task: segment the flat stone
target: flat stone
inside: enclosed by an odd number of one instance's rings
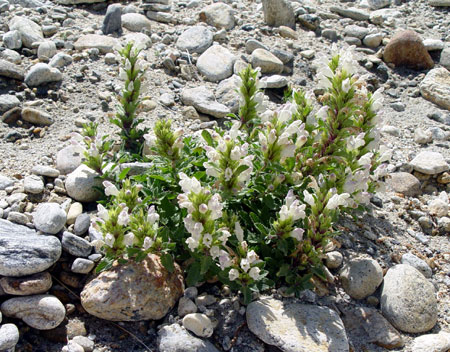
[[[114,48],[118,43],[117,39],[110,37],[102,35],[94,34],[87,34],[80,37],[74,44],[75,49],[80,51],[93,48],[97,48],[101,53],[105,54],[114,51]],[[122,20],[123,22],[123,15]]]
[[[219,45],[214,45],[206,50],[197,60],[197,67],[201,74],[209,81],[216,82],[220,81],[229,77],[233,74],[233,67],[236,57],[227,49]]]
[[[179,50],[184,52],[187,51],[190,53],[196,53],[200,54],[207,50],[212,44],[213,40],[213,34],[210,30],[203,26],[193,26],[184,31],[177,39],[176,46]]]
[[[47,272],[43,272],[28,276],[24,276],[19,278],[9,277],[4,277],[0,279],[0,285],[3,290],[6,294],[22,296],[27,296],[35,294],[39,294],[47,292],[51,288],[52,284],[52,280],[51,275]]]
[[[200,86],[195,88],[184,88],[181,94],[181,99],[184,105],[192,106],[199,112],[213,116],[217,118],[222,118],[230,113],[230,109],[226,106],[217,102],[215,99],[214,95],[209,89],[204,86]]]
[[[15,79],[22,81],[24,80],[24,72],[22,68],[8,61],[1,59],[0,60],[0,76]]]
[[[432,270],[428,264],[423,260],[411,253],[406,253],[402,255],[401,262],[403,264],[407,264],[415,268],[419,271],[427,278],[431,278],[433,273]]]
[[[200,13],[200,19],[210,25],[219,29],[223,28],[227,30],[234,29],[235,21],[233,13],[233,9],[228,5],[222,2],[214,3],[204,8]]]
[[[385,276],[380,301],[382,313],[389,320],[393,326],[402,331],[412,333],[426,332],[433,328],[437,321],[437,303],[434,286],[416,269],[410,265],[402,264],[398,264],[388,270]]]
[[[60,174],[60,172],[56,169],[49,166],[43,165],[36,165],[31,169],[31,173],[32,173],[36,175],[43,176],[47,177],[54,178],[58,177]]]
[[[54,68],[44,63],[38,63],[31,67],[31,68],[27,73],[25,77],[25,83],[31,87],[35,87],[52,82],[58,82],[63,80],[63,76],[61,72],[56,68]]]
[[[24,189],[26,193],[37,194],[41,194],[44,190],[44,184],[41,178],[41,177],[34,175],[30,175],[25,177],[24,182]]]
[[[361,40],[366,36],[368,35],[369,31],[369,29],[365,27],[354,25],[348,25],[350,26],[346,26],[344,30],[345,35],[353,37],[355,37]]]
[[[182,294],[184,288],[181,270],[176,263],[174,273],[169,273],[163,266],[158,256],[150,253],[147,258],[138,263],[132,261],[122,265],[115,263],[111,269],[104,271],[86,285],[81,293],[81,304],[88,313],[100,318],[113,321],[126,321],[157,320],[163,318],[174,305]]]
[[[56,169],[58,169],[60,173],[64,175],[69,174],[78,168],[84,158],[83,153],[83,149],[79,146],[74,145],[70,145],[57,152],[56,158]]]
[[[253,68],[260,67],[262,73],[273,73],[278,74],[283,72],[284,67],[283,62],[270,52],[263,49],[257,49],[253,51],[251,58]]]
[[[147,11],[146,14],[147,18],[154,21],[164,23],[170,23],[174,22],[173,14],[159,11]]]
[[[91,254],[92,250],[92,246],[90,242],[81,237],[75,235],[67,231],[63,232],[62,242],[61,240],[63,250],[69,253],[74,256],[81,257],[87,257]]]
[[[178,303],[178,308],[177,312],[180,317],[184,317],[188,314],[197,312],[197,307],[195,303],[190,299],[186,297],[181,297]]]
[[[248,41],[247,39],[245,46],[247,55],[248,54],[252,54],[253,51],[259,48],[264,49],[268,51],[271,49],[259,41],[254,39],[249,39]]]
[[[391,63],[398,67],[406,66],[415,69],[429,69],[434,66],[434,62],[426,49],[420,37],[416,32],[409,30],[405,30],[396,33],[385,48],[383,55],[383,60],[387,63]]]
[[[359,21],[364,21],[368,20],[370,16],[368,12],[354,7],[343,8],[345,7],[332,6],[329,11],[333,12],[338,13],[340,16],[350,18]]]
[[[442,40],[438,39],[433,39],[429,38],[422,41],[425,47],[428,51],[434,51],[443,50],[445,46],[445,44]]]
[[[40,203],[36,209],[35,213],[33,215],[33,221],[35,226],[37,230],[50,234],[57,234],[63,228],[66,223],[67,217],[66,212],[56,203]]]
[[[295,13],[290,1],[284,0],[262,0],[263,10],[264,16],[264,20],[267,25],[277,27],[282,26],[286,26],[295,29]]]
[[[311,305],[284,302],[271,298],[263,298],[248,305],[246,313],[247,324],[249,329],[260,339],[266,343],[277,347],[283,351],[288,352],[308,351],[309,352],[323,352],[327,351],[342,352],[349,352],[349,346],[344,326],[338,314],[330,308]]]
[[[144,29],[150,31],[151,29],[151,21],[144,15],[136,13],[128,13],[121,16],[122,23],[122,26],[130,31],[136,32],[140,32],[144,30]]]
[[[87,259],[83,258],[76,258],[71,267],[72,272],[77,273],[83,274],[87,274],[94,268],[95,264],[92,260]]]
[[[429,334],[420,336],[415,338],[412,344],[411,348],[411,352],[447,352],[450,348],[450,333],[448,332],[442,331],[437,334]],[[449,4],[450,7],[450,1]]]
[[[157,343],[159,351],[170,352],[186,352],[190,351],[203,352],[219,352],[219,350],[211,343],[207,340],[203,340],[192,335],[183,327],[177,324],[173,324],[171,325],[167,325],[161,328],[158,332],[158,338]]]
[[[404,194],[406,196],[416,196],[421,194],[421,184],[419,180],[413,175],[409,173],[403,172],[397,172],[389,175],[386,181],[387,185],[392,188],[395,192]]]
[[[64,306],[56,297],[49,295],[33,295],[35,296],[16,297],[6,300],[1,306],[1,310],[5,316],[21,319],[28,325],[38,330],[48,330],[56,328],[64,319],[66,312]]]
[[[424,98],[445,109],[450,110],[450,72],[444,68],[440,67],[429,71],[422,82],[420,84],[420,93]]]
[[[390,6],[391,2],[391,0],[367,0],[367,2],[369,6],[372,10],[377,10],[386,7]]]
[[[23,120],[33,124],[38,125],[47,126],[52,124],[53,120],[49,114],[43,111],[37,109],[26,107],[22,109],[21,116]]]
[[[33,43],[38,42],[44,41],[43,33],[40,25],[33,21],[25,17],[15,16],[10,20],[9,25],[9,30],[14,31],[12,30],[17,30],[21,36],[22,44],[26,47],[31,49]]]
[[[2,114],[20,105],[20,102],[17,97],[13,95],[3,94],[4,95],[0,95],[0,113]]]
[[[191,313],[186,315],[183,319],[183,325],[187,330],[191,331],[195,334],[200,337],[208,338],[213,335],[214,330],[213,325],[211,319],[207,315],[200,313]]]
[[[449,166],[442,155],[437,152],[427,151],[423,151],[418,154],[410,163],[414,170],[429,175],[433,175],[441,173],[449,170]]]
[[[259,82],[259,88],[265,89],[270,88],[282,88],[288,85],[288,79],[284,76],[276,75],[272,75],[270,76],[266,76],[260,79]]]
[[[16,64],[20,64],[21,62],[21,57],[19,53],[13,50],[4,48],[4,50],[0,52],[0,58],[13,63]]]
[[[432,6],[436,6],[436,7],[440,6],[444,7],[446,6],[450,6],[450,0],[429,0],[429,4]]]
[[[383,280],[383,272],[378,262],[370,258],[357,258],[359,259],[352,260],[344,266],[340,273],[340,279],[344,289],[352,298],[359,299],[365,298],[374,293]]]
[[[102,187],[101,181],[98,177],[99,175],[93,170],[84,164],[81,164],[77,169],[68,175],[66,179],[65,184],[66,189],[69,196],[77,201],[82,202],[92,202],[98,199],[100,193],[94,187]]]
[[[32,230],[25,226],[14,224],[4,219],[0,219],[0,275],[7,276],[18,277],[42,272],[52,266],[59,258],[61,254],[61,244],[57,237],[49,236],[37,235],[36,231]]]
[[[49,63],[49,66],[55,68],[61,68],[66,66],[72,63],[73,62],[73,58],[69,55],[61,52],[53,56]]]
[[[15,346],[19,340],[19,331],[16,325],[12,324],[3,324],[0,328],[0,350],[3,351],[10,351],[10,350],[14,351]]]

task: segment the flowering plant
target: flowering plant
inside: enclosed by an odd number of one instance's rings
[[[134,150],[143,150],[142,156],[134,160],[149,162],[148,170],[142,174],[129,177],[123,172],[110,183],[105,183],[105,194],[111,197],[107,207],[99,206],[99,216],[94,225],[101,235],[96,245],[106,254],[99,270],[107,268],[114,258],[140,260],[150,251],[161,255],[168,270],[173,270],[174,261],[180,263],[186,271],[187,285],[194,285],[205,280],[222,282],[243,293],[246,302],[252,301],[252,293],[277,285],[288,285],[288,292],[297,294],[325,276],[322,267],[324,249],[336,232],[333,226],[341,211],[350,211],[367,205],[385,173],[389,153],[380,148],[376,112],[381,106],[381,90],[371,93],[367,90],[364,78],[356,76],[356,64],[349,52],[336,52],[330,62],[321,58],[322,66],[318,73],[319,85],[324,92],[317,100],[313,94],[290,89],[286,95],[286,103],[273,111],[266,107],[263,92],[259,90],[258,71],[248,67],[240,75],[237,91],[240,97],[239,115],[232,115],[227,127],[201,131],[201,138],[183,135],[181,130],[173,131],[170,120],[159,120],[151,133],[144,134]],[[315,104],[321,106],[314,115]]]

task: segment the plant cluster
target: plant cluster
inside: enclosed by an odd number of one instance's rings
[[[125,60],[125,87],[117,117],[112,122],[121,128],[122,152],[112,157],[108,154],[109,142],[105,137],[99,141],[86,125],[84,138],[88,142],[86,164],[100,172],[105,164],[118,163],[123,159],[149,162],[147,173],[128,177],[127,170],[108,173],[104,183],[106,198],[98,207],[98,216],[93,225],[99,236],[96,246],[106,255],[96,270],[101,271],[111,266],[113,261],[141,260],[150,252],[160,255],[167,270],[172,271],[177,261],[186,272],[187,285],[194,285],[203,281],[219,281],[243,293],[246,303],[251,301],[253,293],[275,286],[287,286],[288,293],[298,294],[303,289],[312,287],[313,282],[324,278],[322,267],[325,246],[337,233],[333,226],[341,212],[364,208],[385,174],[389,153],[380,148],[377,112],[382,103],[381,91],[368,92],[364,78],[356,75],[356,63],[349,52],[335,52],[330,62],[323,56],[318,85],[325,92],[316,100],[314,95],[290,88],[286,93],[286,103],[273,111],[267,109],[258,79],[259,72],[249,67],[242,71],[236,89],[240,103],[239,114],[231,116],[226,128],[203,130],[200,136],[185,136],[181,130],[174,131],[169,120],[157,120],[152,132],[137,127],[141,120],[136,117],[142,71],[137,68],[138,54],[129,44],[121,53]],[[88,152],[91,145],[96,146],[97,153]],[[314,113],[316,103],[322,107]]]

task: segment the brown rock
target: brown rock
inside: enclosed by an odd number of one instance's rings
[[[128,321],[155,320],[163,318],[168,310],[174,306],[184,290],[182,271],[175,263],[175,271],[171,274],[165,269],[157,255],[150,254],[146,259],[138,263],[132,261],[121,266],[116,262],[111,269],[101,273],[87,284],[81,293],[81,302],[85,310],[89,313],[100,318],[113,321]]]
[[[13,107],[13,108],[9,110],[4,113],[1,119],[1,121],[7,124],[11,124],[16,122],[16,121],[20,119],[22,110],[20,107]]]
[[[419,180],[413,175],[409,173],[405,172],[396,172],[398,173],[393,173],[388,176],[390,176],[387,180],[387,185],[389,186],[396,192],[404,194],[406,196],[415,196],[421,194],[421,185]]]
[[[24,79],[24,72],[22,68],[8,61],[0,59],[0,76],[19,80],[23,81]]]
[[[383,58],[386,63],[392,63],[396,66],[405,66],[416,69],[429,69],[434,66],[434,62],[426,49],[420,37],[416,32],[409,30],[397,32],[386,47],[383,54]]]
[[[51,288],[52,284],[52,280],[51,275],[47,272],[43,272],[37,274],[15,278],[16,277],[3,277],[0,281],[0,285],[4,292],[8,294],[24,296],[43,293],[47,291]]]

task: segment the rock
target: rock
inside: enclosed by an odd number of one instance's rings
[[[90,242],[81,237],[75,235],[67,231],[66,230],[63,234],[61,242],[63,250],[64,250],[74,256],[81,257],[87,257],[91,254],[92,250],[92,246],[91,246]]]
[[[15,79],[22,81],[24,80],[24,73],[23,69],[16,65],[8,61],[0,59],[0,76]]]
[[[14,295],[25,296],[44,293],[50,289],[52,285],[52,280],[51,275],[47,272],[43,272],[28,276],[24,276],[19,278],[8,277],[4,277],[0,279],[0,285],[3,290],[6,294]]]
[[[63,76],[61,72],[57,69],[52,67],[47,64],[43,63],[38,63],[31,67],[31,68],[28,72],[25,77],[25,83],[31,87],[35,87],[52,82],[58,82],[63,80]]]
[[[22,43],[21,34],[18,30],[13,30],[8,32],[3,35],[3,42],[7,49],[19,49],[22,47]]]
[[[45,233],[51,234],[55,234],[62,230],[65,224],[66,224],[67,216],[64,210],[56,203],[40,203],[36,209],[35,213],[33,215],[33,221],[36,229]]]
[[[0,52],[0,58],[13,63],[16,64],[20,64],[21,62],[21,57],[19,53],[13,50],[8,49],[4,49],[4,50]]]
[[[30,229],[24,226],[14,224],[6,220],[0,219],[0,275],[7,276],[22,276],[29,275],[41,272],[47,269],[55,263],[61,255],[61,244],[57,238],[52,236],[43,236],[37,235],[36,231]]]
[[[74,224],[78,216],[83,212],[83,208],[82,204],[78,202],[75,202],[71,204],[69,209],[67,213],[67,224],[70,225]]]
[[[386,7],[390,6],[391,2],[391,0],[367,0],[367,2],[370,8],[374,10],[377,10]]]
[[[379,25],[384,24],[392,26],[395,26],[396,20],[402,16],[401,12],[397,10],[387,8],[389,9],[383,9],[372,11],[370,14],[370,21],[371,23]]]
[[[369,13],[363,10],[353,7],[344,8],[344,7],[333,6],[329,8],[331,11],[339,14],[340,16],[350,18],[359,21],[364,21],[368,20],[370,16]]]
[[[445,45],[443,41],[438,39],[433,39],[429,38],[422,41],[425,47],[428,51],[432,51],[443,50]]]
[[[333,29],[324,29],[321,33],[322,37],[326,38],[334,42],[335,41],[337,41],[337,31]]]
[[[197,307],[195,303],[190,299],[185,297],[181,297],[178,304],[178,311],[177,311],[179,316],[182,317],[186,316],[188,314],[197,312]]]
[[[58,169],[60,173],[64,175],[69,174],[78,168],[84,158],[83,153],[83,149],[79,146],[73,145],[69,145],[58,152],[56,156],[56,169]]]
[[[403,264],[399,264],[389,269],[385,276],[380,300],[382,313],[397,329],[405,332],[414,333],[425,332],[433,328],[437,321],[437,303],[434,286],[416,269],[409,265]]]
[[[32,173],[39,176],[43,176],[47,177],[54,178],[58,177],[60,173],[59,172],[58,170],[49,166],[41,165],[36,165],[31,169],[31,173]]]
[[[270,51],[270,48],[266,46],[262,43],[254,39],[249,39],[248,41],[247,39],[245,46],[247,54],[250,54],[255,50],[259,48],[264,49],[267,51]]]
[[[210,25],[219,29],[223,29],[230,30],[234,28],[235,22],[232,8],[228,5],[222,2],[217,2],[219,3],[214,3],[210,5],[203,9],[200,13],[200,19]]]
[[[263,9],[264,15],[264,22],[270,26],[278,27],[283,25],[291,28],[295,30],[295,13],[292,6],[290,2],[285,0],[262,0]]]
[[[356,299],[362,299],[374,293],[383,280],[383,272],[378,262],[370,258],[357,258],[359,259],[352,260],[344,266],[340,273],[340,277],[342,285],[347,294]]]
[[[16,325],[12,324],[5,324],[1,326],[0,327],[0,350],[3,351],[7,351],[12,350],[13,352],[15,346],[19,340],[19,331]]]
[[[125,45],[127,43],[131,41],[133,41],[136,45],[144,46],[142,47],[147,48],[151,47],[152,43],[151,38],[147,35],[143,33],[136,32],[132,32],[127,34],[123,37],[123,41]],[[105,59],[106,61],[106,57],[105,55]],[[113,55],[112,52],[111,55]]]
[[[303,14],[298,16],[298,21],[302,27],[304,27],[310,30],[314,31],[318,29],[320,25],[320,17],[314,14]]]
[[[391,173],[386,180],[387,185],[392,188],[395,192],[404,194],[405,196],[409,196],[413,197],[421,194],[421,184],[419,180],[413,175],[409,173],[403,172]]]
[[[370,34],[364,37],[363,41],[364,45],[365,45],[371,48],[376,48],[380,45],[383,38],[383,35],[380,33],[372,33],[374,34]]]
[[[195,88],[184,88],[181,94],[181,99],[184,105],[192,106],[199,112],[213,116],[217,118],[222,118],[230,113],[230,109],[226,106],[217,102],[215,99],[214,95],[209,89],[204,86],[200,86]]]
[[[423,260],[411,253],[404,253],[401,259],[401,263],[403,264],[407,264],[413,267],[419,271],[427,278],[431,278],[432,274],[432,270],[428,264]]]
[[[280,26],[279,29],[279,33],[281,37],[297,40],[298,38],[298,36],[295,30],[289,27],[284,26]]]
[[[84,352],[84,351],[83,347],[78,344],[77,343],[73,341],[69,341],[68,344],[61,349],[61,352]]]
[[[329,308],[312,305],[284,302],[271,298],[263,298],[248,305],[246,313],[247,324],[249,329],[260,339],[266,343],[277,347],[286,352],[313,351],[349,351],[349,346],[345,330],[342,322],[337,313]]]
[[[325,254],[326,255],[325,262],[327,268],[331,269],[335,269],[339,267],[342,263],[343,261],[343,257],[341,253],[337,251],[333,251]]]
[[[201,74],[204,75],[206,80],[214,82],[217,82],[229,77],[233,74],[233,66],[236,59],[234,55],[227,49],[219,45],[214,45],[205,51],[198,59],[197,63],[197,67]]]
[[[66,312],[64,306],[56,297],[49,295],[33,295],[35,296],[16,297],[6,300],[1,306],[1,310],[5,316],[21,319],[30,326],[38,330],[48,330],[56,328],[64,319]]]
[[[33,21],[25,17],[14,16],[9,23],[9,30],[11,31],[16,30],[20,33],[22,42],[23,45],[28,48],[32,48],[32,44],[35,42],[39,42],[44,41],[44,37],[40,25]]]
[[[122,12],[120,4],[112,4],[108,6],[105,17],[102,24],[102,33],[106,35],[114,33],[121,33],[122,29],[121,12]]]
[[[433,175],[441,173],[449,170],[449,166],[441,154],[437,152],[427,151],[423,151],[418,154],[410,163],[414,170],[429,175]]]
[[[93,341],[87,337],[83,336],[74,336],[71,341],[72,341],[76,343],[82,347],[85,352],[92,352],[94,349],[94,341]]]
[[[174,22],[174,19],[171,13],[162,12],[158,11],[159,12],[151,11],[147,11],[146,14],[147,17],[151,20],[163,23],[170,23]]]
[[[24,180],[24,189],[26,193],[37,194],[41,194],[44,190],[44,184],[41,178],[41,177],[34,175],[29,175],[31,176],[26,176]]]
[[[6,112],[11,109],[20,105],[20,102],[16,96],[12,95],[2,94],[4,95],[0,95],[0,113],[2,114]]]
[[[14,185],[15,181],[12,179],[6,176],[0,174],[0,190],[4,190],[4,189],[13,185]]]
[[[50,67],[59,68],[65,67],[66,66],[72,63],[73,60],[71,56],[67,54],[63,53],[58,53],[50,60],[49,65]]]
[[[184,31],[178,38],[176,45],[178,50],[191,53],[196,53],[200,54],[210,47],[213,41],[213,33],[207,28],[203,26],[193,26]]]
[[[344,32],[346,36],[355,37],[362,40],[362,39],[368,35],[369,31],[369,29],[368,28],[355,25],[350,25],[345,27]]]
[[[437,217],[443,217],[448,215],[449,207],[449,199],[446,192],[442,191],[437,198],[433,199],[428,202],[428,210],[431,215],[435,215]]]
[[[412,344],[411,348],[411,352],[447,352],[450,348],[450,332],[441,331],[437,334],[429,334],[420,336],[415,338]]]
[[[220,82],[217,88],[216,93],[217,100],[228,107],[232,113],[237,113],[239,109],[239,98],[236,93],[237,83],[238,85],[237,77],[239,76],[233,75],[233,76]]]
[[[432,142],[432,133],[430,130],[424,131],[423,129],[419,128],[417,128],[414,132],[414,141],[419,144],[427,144]]]
[[[95,171],[83,164],[78,166],[76,170],[69,174],[66,179],[65,184],[66,189],[69,196],[77,201],[82,202],[92,202],[98,199],[100,193],[93,187],[102,187],[101,180],[97,177],[99,176]]]
[[[188,352],[192,351],[201,352],[219,352],[214,345],[207,340],[203,340],[193,336],[187,332],[185,328],[177,324],[173,324],[171,325],[167,325],[161,328],[158,332],[158,337],[157,344],[160,352]]]
[[[396,33],[392,39],[390,40],[383,53],[383,58],[386,63],[393,63],[394,65],[399,67],[404,66],[416,69],[429,69],[434,66],[434,62],[426,49],[420,37],[416,32],[409,30],[405,30]]]
[[[432,6],[437,6],[435,7],[443,6],[441,7],[450,6],[450,0],[429,0],[429,4]]]
[[[275,55],[263,49],[257,49],[253,51],[251,58],[253,68],[260,67],[262,73],[273,73],[277,74],[282,73],[284,67],[282,61],[278,59]]]
[[[72,264],[71,268],[72,272],[77,273],[83,274],[87,274],[94,268],[95,264],[94,262],[88,259],[81,258],[77,258]]]
[[[7,218],[7,220],[15,223],[25,225],[28,223],[29,223],[29,218],[24,214],[19,212],[13,211],[9,211]]]
[[[37,53],[39,59],[47,60],[53,57],[57,52],[56,46],[54,42],[52,41],[45,41],[41,43],[40,42]]]
[[[157,320],[163,318],[169,309],[173,307],[183,291],[183,279],[180,268],[175,263],[175,271],[171,275],[162,265],[159,257],[150,253],[147,258],[139,263],[132,261],[120,266],[116,261],[112,268],[101,273],[87,284],[81,293],[81,302],[84,309],[89,313],[100,318],[113,321],[126,321]]]
[[[213,335],[214,328],[211,321],[207,315],[200,313],[191,313],[186,315],[183,319],[183,325],[187,330],[191,331],[197,335],[197,336],[202,337],[208,338]]]
[[[118,43],[117,39],[103,35],[93,34],[87,34],[80,37],[74,44],[75,49],[80,51],[93,48],[97,48],[102,54],[104,54],[114,51],[114,48]],[[122,20],[123,22],[123,15]]]
[[[164,93],[158,98],[159,103],[165,106],[170,107],[175,105],[174,95],[171,93]]]
[[[121,19],[122,23],[122,26],[130,31],[137,32],[142,32],[144,29],[150,31],[151,29],[151,21],[145,16],[141,14],[135,13],[128,13],[123,15],[122,15]]]
[[[17,122],[20,119],[22,110],[20,107],[15,107],[5,112],[1,118],[1,121],[7,124],[13,124]]]
[[[72,5],[85,4],[102,2],[106,1],[104,0],[56,0],[56,3],[63,5]]]
[[[22,109],[21,116],[23,120],[36,125],[41,125],[46,126],[50,125],[54,122],[53,121],[50,115],[45,112],[32,108],[30,108],[26,107]]]
[[[278,75],[274,75],[270,76],[266,76],[260,79],[259,82],[259,88],[265,89],[270,88],[282,88],[288,85],[288,81],[286,77]]]
[[[429,71],[419,86],[422,97],[445,109],[450,110],[450,73],[446,68],[439,67]]]

